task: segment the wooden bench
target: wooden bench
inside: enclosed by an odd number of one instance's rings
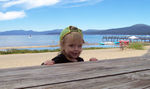
[[[133,57],[131,58],[124,58],[111,60],[107,60],[92,62],[69,63],[59,64],[58,64],[50,66],[36,66],[28,67],[16,68],[4,69],[0,69],[0,89],[150,89],[150,57]]]

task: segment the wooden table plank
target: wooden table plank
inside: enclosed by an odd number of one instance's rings
[[[67,82],[65,83],[55,84],[43,86],[28,88],[26,89],[138,89],[136,88],[141,89],[145,89],[150,86],[150,69],[149,71],[145,71],[133,73],[126,74],[114,76],[104,77],[91,79],[78,81]]]
[[[115,78],[114,76],[118,76],[128,74],[132,74],[132,73],[148,71],[148,73],[149,73],[150,67],[150,59],[134,57],[135,58],[127,58],[112,60],[101,61],[93,62],[89,62],[73,63],[59,64],[51,66],[41,66],[27,67],[21,68],[5,69],[1,69],[0,72],[0,89],[4,89],[21,88],[35,88],[43,86],[68,83],[74,81],[81,81],[85,80],[88,81],[88,80],[92,82],[92,79],[96,79],[96,81],[101,80],[101,78],[107,79],[105,78],[109,77],[108,78],[112,76]],[[148,87],[146,84],[144,87]],[[148,74],[148,79],[149,77],[149,75]]]

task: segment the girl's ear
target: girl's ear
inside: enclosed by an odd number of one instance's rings
[[[60,47],[61,45],[61,50],[62,52],[65,48],[64,47],[64,43],[61,43]]]
[[[62,47],[62,52],[64,50],[64,46],[62,45],[61,49]]]
[[[61,48],[61,53],[65,53],[65,49],[63,45]]]

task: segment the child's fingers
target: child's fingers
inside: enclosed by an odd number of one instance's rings
[[[43,63],[41,64],[44,65],[53,65],[54,63],[54,61],[48,60]]]
[[[99,59],[94,58],[90,58],[89,61],[97,61]]]

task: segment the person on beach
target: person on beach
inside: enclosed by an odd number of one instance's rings
[[[70,26],[66,28],[60,33],[60,50],[61,50],[59,55],[53,58],[52,60],[48,60],[42,63],[41,65],[51,65],[61,63],[79,62],[83,62],[84,60],[83,58],[79,57],[82,51],[82,47],[83,43],[84,43],[82,30],[78,29],[79,28],[72,26]],[[96,58],[92,58],[88,61],[97,61],[97,59]]]

